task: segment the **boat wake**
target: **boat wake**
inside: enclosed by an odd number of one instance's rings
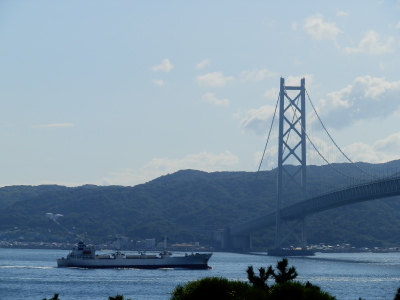
[[[0,266],[0,270],[2,268],[18,268],[33,269],[50,269],[57,268],[52,266],[48,267],[44,267],[30,266]]]

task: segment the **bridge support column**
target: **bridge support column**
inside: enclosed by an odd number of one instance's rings
[[[302,199],[306,199],[306,130],[305,91],[305,79],[302,77],[300,86],[286,86],[284,78],[280,78],[280,85],[279,108],[279,126],[278,149],[278,171],[276,215],[276,233],[275,248],[280,248],[285,238],[282,238],[282,232],[283,222],[281,214],[282,204],[283,200],[291,196],[284,193],[288,185],[292,185],[291,190],[297,187]],[[305,222],[303,222],[302,230],[301,247],[306,248],[305,229]],[[289,226],[289,234],[294,232]],[[285,167],[288,163],[292,167]],[[295,95],[289,94],[294,92],[295,90]]]
[[[224,229],[221,243],[221,247],[222,249],[226,249],[230,248],[230,241],[231,237],[230,235],[230,231],[229,227]]]
[[[232,236],[232,247],[233,249],[242,250],[247,249],[251,249],[251,236],[249,235],[241,235],[239,236]]]
[[[250,234],[232,235],[231,236],[230,228],[228,227],[223,230],[218,230],[214,232],[213,233],[213,239],[216,241],[220,243],[220,248],[223,249],[241,249],[239,250],[248,249],[252,249],[251,236]]]
[[[307,249],[307,237],[305,217],[301,219],[295,220],[286,221],[288,220],[282,220],[281,224],[282,226],[281,227],[283,235],[280,240],[280,243],[274,248],[278,249],[281,248],[282,245],[290,236],[294,238],[304,251],[305,250]]]
[[[306,250],[307,248],[307,230],[306,217],[303,217],[302,222],[302,233],[301,242],[302,240],[301,246],[303,250]]]

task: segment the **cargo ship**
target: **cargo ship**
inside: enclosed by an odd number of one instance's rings
[[[137,254],[125,254],[118,250],[116,252],[109,254],[96,254],[96,248],[92,245],[87,245],[82,241],[80,241],[77,246],[73,247],[72,251],[64,258],[57,259],[57,267],[64,267],[87,268],[125,268],[148,269],[173,268],[200,269],[209,269],[208,262],[212,255],[212,253],[196,253],[186,254],[183,256],[173,256],[171,252],[167,251],[164,246],[164,250],[157,254],[147,254],[144,252],[140,252]]]

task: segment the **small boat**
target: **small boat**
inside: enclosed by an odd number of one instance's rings
[[[186,254],[183,256],[173,256],[164,246],[164,250],[158,254],[146,254],[145,252],[141,252],[137,255],[125,254],[118,250],[114,253],[110,254],[96,254],[96,248],[92,245],[87,245],[82,241],[80,241],[77,246],[73,248],[66,258],[57,259],[57,267],[64,267],[89,268],[127,268],[148,269],[171,268],[204,269],[209,269],[208,262],[213,253],[196,253]]]

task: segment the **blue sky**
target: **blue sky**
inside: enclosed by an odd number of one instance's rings
[[[264,148],[278,93],[280,76],[289,84],[299,85],[302,77],[306,79],[307,91],[321,118],[336,142],[352,160],[379,163],[400,158],[400,55],[400,1],[393,1],[96,1],[4,1],[0,1],[0,131],[1,139],[0,186],[54,184],[73,186],[86,184],[109,185],[136,185],[182,169],[194,169],[206,171],[256,171]],[[262,169],[270,169],[276,166],[277,130],[274,129]],[[333,163],[343,160],[332,153],[329,142],[317,131],[309,134]],[[310,131],[315,120],[308,105]],[[310,154],[309,163],[319,163]]]

